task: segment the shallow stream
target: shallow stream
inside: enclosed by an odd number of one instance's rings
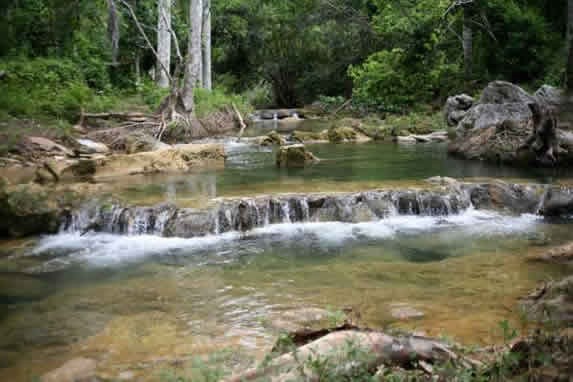
[[[238,369],[260,358],[272,347],[278,333],[295,325],[303,316],[329,321],[339,320],[341,310],[351,310],[364,326],[380,328],[403,328],[437,336],[446,335],[464,344],[483,344],[502,340],[498,323],[506,319],[519,328],[521,319],[516,300],[530,291],[540,281],[561,276],[559,267],[527,263],[525,256],[573,239],[570,222],[548,222],[534,215],[510,216],[471,208],[455,216],[395,216],[367,223],[286,223],[267,226],[242,234],[233,232],[200,238],[165,238],[148,235],[127,235],[63,233],[48,237],[6,242],[0,246],[0,381],[26,381],[77,356],[97,358],[100,371],[113,378],[126,369],[133,371],[142,380],[157,380],[160,371],[194,357],[228,351],[227,366]],[[228,160],[225,170],[182,175],[136,177],[114,180],[114,194],[134,204],[153,204],[168,200],[183,205],[200,206],[214,197],[255,195],[269,193],[366,190],[381,187],[400,187],[420,184],[424,178],[437,175],[464,178],[491,177],[539,182],[569,182],[570,174],[551,171],[533,172],[447,158],[444,145],[399,146],[388,143],[308,146],[323,161],[306,169],[276,169],[271,151],[240,143],[227,143]],[[398,318],[400,311],[415,311],[418,317]]]

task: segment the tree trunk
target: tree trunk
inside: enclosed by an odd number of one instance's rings
[[[170,34],[171,26],[171,0],[158,0],[158,17],[157,40],[157,44],[158,62],[156,66],[156,75],[155,77],[157,85],[162,88],[169,88],[170,85],[169,80],[169,73],[164,68],[169,70],[171,61],[171,32]]]
[[[462,38],[464,61],[464,65],[465,79],[468,81],[472,79],[473,73],[473,29],[471,23],[471,4],[463,7],[463,25]]]
[[[203,15],[203,22],[202,29],[203,37],[202,41],[203,45],[202,56],[202,82],[204,89],[212,90],[211,46],[211,0],[203,0],[204,4],[203,5],[204,10]]]
[[[112,65],[118,65],[119,48],[120,32],[119,18],[118,14],[115,0],[107,0],[108,6],[108,25],[107,25],[109,40],[110,40],[111,50]]]
[[[566,82],[566,88],[569,93],[573,93],[573,0],[568,0],[568,10],[567,39],[567,53]]]
[[[193,94],[193,90],[200,83],[201,75],[201,61],[202,63],[201,52],[202,22],[202,15],[203,11],[202,0],[191,0],[189,14],[189,25],[190,25],[187,57],[185,65],[184,84],[181,98],[185,112],[192,113],[194,108]]]

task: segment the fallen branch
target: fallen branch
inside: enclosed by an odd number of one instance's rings
[[[236,115],[240,126],[240,130],[238,136],[237,141],[240,141],[245,130],[247,126],[244,121],[238,109],[234,103],[233,102],[232,107]]]
[[[381,365],[398,366],[406,369],[419,368],[420,361],[424,371],[428,372],[432,369],[430,365],[449,362],[454,365],[466,368],[472,368],[482,366],[479,362],[457,355],[444,344],[429,338],[414,336],[395,337],[379,332],[369,332],[354,330],[347,330],[331,333],[297,349],[293,352],[282,355],[259,367],[229,378],[226,382],[252,381],[272,377],[272,381],[279,381],[302,380],[319,380],[318,372],[312,368],[313,361],[328,362],[340,376],[358,369],[365,370],[374,370]],[[357,354],[361,357],[351,357]]]
[[[334,116],[344,109],[352,102],[352,98],[350,98],[347,100],[332,113],[333,117]]]

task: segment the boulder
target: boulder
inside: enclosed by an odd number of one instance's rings
[[[267,136],[263,137],[260,143],[263,146],[273,146],[275,145],[282,146],[286,144],[286,139],[276,131],[272,131],[272,132],[267,135]]]
[[[573,193],[569,187],[560,187],[556,186],[549,189],[546,194],[540,213],[545,216],[560,216],[573,215]]]
[[[95,360],[86,358],[76,358],[67,362],[60,367],[50,372],[43,375],[41,379],[42,382],[97,382],[96,371],[97,363]]]
[[[76,139],[79,146],[77,150],[78,154],[106,154],[110,152],[110,150],[105,144],[98,142],[93,141],[89,139]]]
[[[527,105],[523,103],[509,103],[507,104],[479,104],[473,107],[459,123],[457,129],[455,138],[449,147],[449,152],[467,159],[475,159],[506,162],[526,161],[530,160],[526,153],[519,150],[533,133],[532,113]]]
[[[60,221],[61,211],[57,202],[53,197],[49,190],[35,184],[24,184],[15,186],[3,188],[0,192],[0,236],[16,237],[44,233],[53,233],[57,231]]]
[[[561,104],[563,96],[562,90],[552,86],[548,85],[543,85],[534,93],[534,97],[537,101],[542,102],[547,105],[556,108]]]
[[[489,84],[484,90],[479,102],[473,106],[459,122],[455,131],[456,137],[450,144],[449,152],[467,159],[475,159],[516,164],[553,165],[573,163],[573,136],[559,129],[563,124],[556,123],[555,110],[562,102],[561,91],[548,85],[543,86],[532,96],[517,85],[502,81],[496,81]]]
[[[70,149],[51,140],[43,137],[29,136],[25,138],[23,143],[30,146],[34,150],[40,151],[51,154],[72,156],[75,154]]]
[[[464,189],[468,192],[473,206],[479,209],[483,209],[504,210],[512,213],[516,213],[520,214],[527,213],[533,214],[538,213],[542,204],[545,191],[545,186],[541,185],[527,185],[511,184],[500,181],[492,181],[494,182],[482,184],[470,184],[464,185]]]
[[[303,167],[308,165],[319,161],[317,157],[314,154],[307,150],[305,146],[301,144],[293,144],[295,145],[283,146],[279,149],[276,155],[276,163],[278,167]]]
[[[527,104],[536,102],[536,99],[520,87],[509,82],[503,81],[493,81],[483,91],[478,104],[505,104],[514,103]]]
[[[462,94],[450,97],[449,97],[446,102],[444,109],[444,115],[446,122],[448,126],[456,126],[466,114],[468,110],[472,107],[475,101],[472,97],[466,94]]]

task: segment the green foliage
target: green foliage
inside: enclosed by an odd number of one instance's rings
[[[194,97],[196,108],[196,113],[199,118],[203,117],[211,113],[231,107],[234,104],[243,115],[247,115],[252,111],[250,106],[245,97],[240,95],[232,95],[227,93],[220,89],[214,89],[211,91],[204,89],[195,89],[194,93]]]
[[[3,90],[0,94],[0,108],[13,117],[39,117],[46,116],[73,121],[77,119],[81,108],[92,104],[94,109],[104,109],[111,106],[112,102],[106,99],[104,94],[96,95],[95,91],[88,87],[79,68],[72,61],[59,59],[43,58],[28,60],[22,58],[13,60],[0,62],[0,70],[5,70],[8,76],[3,85]]]

